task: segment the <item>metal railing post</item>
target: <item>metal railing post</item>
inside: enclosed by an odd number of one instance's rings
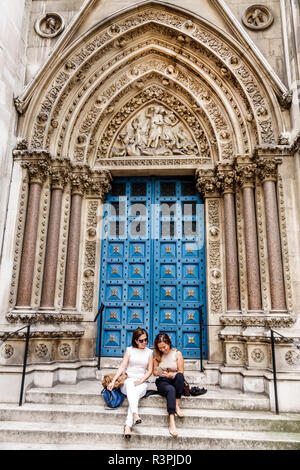
[[[19,406],[22,406],[23,398],[24,387],[25,381],[26,372],[27,362],[28,351],[30,334],[30,329],[31,325],[30,324],[27,326],[26,339],[24,355],[23,368],[21,386],[19,402]]]
[[[200,316],[200,371],[203,372],[203,344],[202,340],[203,328],[203,324],[202,309],[203,305],[202,304],[199,308]]]
[[[272,329],[271,330],[271,340],[272,358],[273,372],[274,390],[275,404],[276,414],[279,414],[278,398],[277,387],[277,382],[276,367],[275,348],[274,333]]]
[[[102,313],[104,309],[104,305],[105,304],[101,303],[100,307],[96,316],[94,320],[95,321],[97,320],[99,315],[100,315],[100,321],[98,339],[98,356],[97,369],[100,370],[101,352],[101,341],[102,323],[102,317],[103,317]]]

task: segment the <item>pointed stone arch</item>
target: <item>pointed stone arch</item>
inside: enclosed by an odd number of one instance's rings
[[[125,10],[101,23],[96,25],[65,49],[40,81],[39,90],[31,99],[20,127],[22,136],[29,139],[32,148],[49,150],[52,155],[74,157],[69,147],[71,134],[78,121],[78,111],[92,103],[95,90],[100,89],[99,93],[105,93],[105,84],[109,84],[111,73],[124,75],[130,64],[145,63],[151,49],[168,59],[171,67],[176,67],[186,71],[186,77],[181,76],[181,83],[185,80],[191,94],[196,82],[188,83],[193,74],[199,76],[205,86],[204,95],[195,92],[199,107],[203,106],[203,99],[210,93],[214,103],[216,98],[224,100],[226,110],[222,110],[223,116],[227,115],[235,140],[239,143],[231,152],[231,157],[235,154],[252,154],[255,145],[277,145],[279,135],[282,130],[280,107],[276,98],[274,87],[268,86],[269,78],[266,73],[263,77],[253,59],[236,40],[207,21],[177,7],[154,2],[145,2],[132,9]],[[129,77],[128,82],[123,76],[124,86],[133,83],[136,77]],[[216,113],[215,104],[210,103],[211,114]],[[216,136],[220,148],[222,138]],[[221,129],[222,136],[226,134],[226,129]],[[107,99],[106,113],[110,106]],[[163,72],[167,79],[169,74]]]

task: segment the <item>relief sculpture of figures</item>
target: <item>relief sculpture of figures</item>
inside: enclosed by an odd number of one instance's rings
[[[112,156],[120,157],[129,156],[159,155],[163,156],[172,155],[199,155],[199,149],[194,139],[191,134],[173,112],[160,105],[153,104],[144,109],[136,116],[121,130],[114,143],[112,150]]]

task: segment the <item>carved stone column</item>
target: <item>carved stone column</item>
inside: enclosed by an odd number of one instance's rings
[[[51,173],[51,186],[52,184],[51,201],[46,249],[42,294],[41,303],[41,308],[54,308],[56,280],[58,256],[61,213],[63,190],[66,180],[68,170],[57,163],[50,171]]]
[[[85,188],[88,187],[88,175],[84,171],[80,172],[75,171],[69,174],[72,188],[71,209],[69,228],[69,233],[65,282],[64,298],[63,309],[76,309],[77,288],[79,255],[80,239],[81,217],[82,199]]]
[[[248,289],[248,310],[261,310],[262,306],[261,295],[259,262],[256,218],[255,199],[254,190],[256,174],[256,165],[252,163],[249,164],[238,166],[236,170],[237,174],[237,179],[242,189],[243,197],[244,226],[245,232],[246,260],[247,281]]]
[[[29,193],[23,243],[22,255],[20,269],[17,299],[17,307],[27,308],[31,308],[31,299],[33,279],[36,247],[40,208],[40,201],[42,186],[45,179],[48,173],[48,164],[46,160],[41,159],[22,163],[22,166],[28,170],[29,182]]]
[[[276,190],[277,172],[277,166],[279,161],[272,159],[265,159],[257,161],[257,164],[259,169],[258,174],[263,184],[265,207],[266,226],[268,257],[270,284],[271,304],[272,310],[286,310],[285,291],[284,284],[283,267],[281,250],[280,233]]]
[[[219,165],[217,172],[217,183],[223,195],[224,201],[224,218],[225,240],[226,277],[227,301],[227,311],[237,311],[240,309],[239,286],[238,252],[237,247],[237,236],[236,223],[234,187],[235,185],[235,172],[231,165]]]

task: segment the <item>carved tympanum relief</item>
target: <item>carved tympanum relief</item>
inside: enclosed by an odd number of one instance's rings
[[[118,135],[112,149],[111,156],[132,156],[155,155],[179,155],[186,154],[199,155],[200,151],[194,138],[181,120],[174,113],[158,103],[154,103],[141,111],[132,119],[126,124]],[[203,130],[200,136],[206,141]],[[205,141],[202,146],[206,149]]]

